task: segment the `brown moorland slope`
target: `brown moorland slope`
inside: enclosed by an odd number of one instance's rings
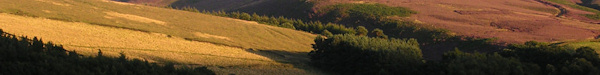
[[[391,6],[397,6],[406,7],[420,12],[408,18],[431,25],[435,27],[447,29],[458,34],[458,35],[479,38],[492,38],[496,37],[500,42],[513,43],[520,43],[533,40],[538,41],[549,42],[575,40],[592,39],[600,34],[600,26],[595,23],[600,21],[586,18],[580,14],[595,14],[593,13],[550,2],[546,0],[309,0],[315,3],[315,9],[324,6],[343,3],[379,3]],[[204,0],[195,4],[198,9],[216,9],[213,7],[221,7],[220,10],[241,10],[237,9],[226,8],[232,6],[242,6],[247,5],[260,6],[267,6],[270,4],[258,4],[251,2],[240,1],[220,0],[216,1],[212,0]],[[277,13],[285,13],[285,11],[270,11]],[[139,1],[155,1],[153,0],[136,0]],[[576,2],[581,0],[568,0]],[[264,0],[253,0],[259,2]],[[201,4],[211,4],[203,6]],[[263,10],[261,9],[253,9],[256,10]]]
[[[556,17],[560,12],[556,7],[533,0],[396,0],[392,1],[388,0],[363,0],[359,1],[355,0],[319,0],[316,5],[318,7],[342,3],[379,3],[394,6],[406,7],[419,12],[419,13],[409,17],[415,20],[429,24],[435,27],[447,29],[460,35],[465,36],[481,38],[492,38],[497,37],[499,41],[510,43],[520,43],[533,40],[547,42],[588,39],[592,39],[600,34],[600,26],[596,24],[592,24],[585,22],[579,21],[577,17],[574,18],[569,16],[578,14],[587,13],[582,11],[571,8],[567,8],[572,14],[567,13],[567,17]]]

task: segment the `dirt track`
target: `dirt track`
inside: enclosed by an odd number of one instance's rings
[[[534,0],[536,1],[546,5],[554,7],[558,9],[559,11],[558,15],[557,13],[556,16],[556,17],[560,17],[568,13],[568,10],[562,6],[561,5],[550,2],[543,0]]]

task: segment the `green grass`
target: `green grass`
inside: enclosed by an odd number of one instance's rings
[[[324,9],[326,10],[322,10],[320,11],[327,12],[336,12],[343,16],[357,16],[372,17],[377,18],[377,17],[396,16],[405,17],[418,13],[415,11],[413,11],[407,8],[399,7],[392,7],[381,4],[354,4],[351,3],[347,4],[341,4],[329,6]]]
[[[567,46],[574,47],[574,48],[585,47],[590,47],[596,50],[596,52],[600,53],[600,41],[586,41],[582,42],[577,42],[564,44]]]
[[[161,33],[178,37],[186,38],[190,40],[200,41],[231,46],[246,48],[277,50],[310,51],[310,45],[315,36],[311,34],[299,31],[262,25],[251,22],[244,21],[190,12],[139,5],[121,4],[99,0],[13,0],[2,0],[0,3],[0,12],[27,16],[31,16],[73,22],[81,22],[99,25],[122,28],[143,31]],[[212,36],[225,37],[231,40],[225,40],[221,38],[205,37],[198,36],[197,33],[209,34]],[[117,16],[113,15],[109,15],[109,13],[118,13]]]
[[[581,15],[591,19],[600,20],[600,11],[595,9],[584,6],[579,5],[575,3],[570,2],[565,0],[547,0],[549,1],[560,4],[565,5],[566,5],[573,8],[578,9],[585,11],[591,12],[593,13],[597,13],[595,14],[583,14]]]
[[[570,7],[586,11],[591,12],[597,13],[600,12],[600,11],[595,9],[579,5],[575,3],[570,2],[566,0],[547,0],[549,1],[560,4],[569,6]]]

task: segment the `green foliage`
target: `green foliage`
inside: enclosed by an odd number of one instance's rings
[[[596,20],[600,20],[600,14],[582,14],[582,16],[584,16],[588,18]]]
[[[388,37],[388,36],[384,34],[383,30],[377,28],[375,29],[370,33],[372,34],[376,36],[376,37],[383,38],[387,39]]]
[[[0,30],[0,67],[0,74],[5,75],[108,75],[106,74],[115,75],[214,75],[214,73],[205,67],[191,68],[183,68],[177,69],[172,66],[161,66],[155,63],[150,63],[146,61],[142,61],[137,59],[131,60],[127,60],[123,54],[118,58],[101,56],[101,51],[97,57],[85,57],[74,52],[67,51],[61,46],[50,43],[45,43],[40,39],[36,38],[30,39],[26,37],[18,37],[14,35],[8,34]]]
[[[296,19],[292,19],[281,17],[283,16],[277,17],[261,16],[255,13],[251,15],[247,13],[237,12],[233,12],[229,13],[222,11],[214,11],[210,12],[204,11],[202,13],[215,15],[218,16],[229,17],[234,18],[251,21],[255,21],[259,23],[275,26],[293,29],[309,32],[316,33],[322,33],[322,31],[327,30],[334,34],[353,34],[357,32],[352,28],[345,27],[344,25],[329,23],[326,24],[318,21],[312,22],[305,22],[301,20]]]
[[[349,3],[351,4],[339,4],[326,7],[322,10],[319,12],[331,13],[332,16],[339,17],[343,18],[348,17],[351,15],[361,18],[376,18],[390,16],[395,16],[406,17],[416,13],[418,12],[407,9],[409,8],[397,7],[391,7],[381,4],[355,4]]]
[[[445,67],[442,67],[443,73],[450,75],[540,75],[540,67],[534,64],[521,62],[517,59],[513,58],[507,58],[503,57],[496,53],[492,54],[470,53],[466,53],[456,50],[452,52],[445,53],[443,57],[442,63]]]
[[[534,63],[540,65],[548,65],[552,67],[546,67],[542,68],[546,70],[541,73],[548,74],[571,74],[586,75],[590,74],[595,75],[600,74],[597,66],[600,66],[600,59],[598,55],[595,50],[588,47],[583,47],[576,50],[563,46],[557,46],[546,43],[537,42],[531,41],[532,42],[527,42],[523,45],[509,45],[507,49],[499,53],[507,57],[513,57],[518,59],[524,62],[530,63]]]
[[[283,16],[277,17],[262,16],[255,13],[251,14],[240,12],[232,12],[228,13],[223,11],[203,11],[200,13],[210,14],[218,16],[229,17],[234,18],[251,21],[255,21],[259,23],[275,26],[294,29],[309,32],[316,33],[318,34],[325,30],[329,31],[333,34],[363,34],[365,31],[368,32],[367,28],[363,26],[360,26],[355,29],[351,27],[346,27],[346,25],[331,23],[323,23],[319,21],[304,22],[304,21],[297,19],[284,18]],[[438,28],[422,27],[424,25],[412,22],[405,21],[401,21],[385,19],[378,19],[372,18],[372,26],[378,28],[385,28],[381,30],[386,32],[390,35],[381,35],[377,37],[386,38],[390,37],[393,38],[412,38],[421,39],[420,41],[425,43],[434,42],[435,40],[446,39],[453,37],[454,36],[449,34],[449,30],[439,29]],[[388,7],[384,5],[376,4],[375,5],[371,4],[367,4],[367,6],[374,6],[384,8],[395,8],[390,10],[405,11],[413,11],[404,8],[398,7]],[[364,27],[364,30],[360,29]],[[291,28],[290,24],[293,26]]]
[[[460,41],[457,43],[461,45],[458,46],[458,48],[463,50],[464,52],[465,50],[468,51],[472,50],[485,49],[493,46],[489,44],[497,40],[497,38],[475,38],[465,37],[465,39],[469,39],[464,41]]]
[[[343,74],[384,74],[388,75],[407,74],[420,74],[443,75],[564,75],[568,74],[583,75],[598,75],[600,72],[598,65],[600,65],[600,55],[593,49],[588,47],[584,47],[573,49],[566,46],[558,46],[550,44],[538,42],[528,42],[524,44],[516,44],[510,45],[505,50],[500,52],[487,54],[477,53],[467,53],[456,50],[452,52],[445,53],[441,61],[422,61],[421,54],[417,44],[415,40],[381,39],[371,38],[364,36],[359,36],[348,34],[343,35],[336,35],[325,38],[317,37],[313,46],[314,50],[309,53],[314,65],[320,68]]]
[[[200,12],[197,8],[188,6],[181,8],[178,9],[191,12]]]
[[[566,5],[570,7],[582,10],[596,13],[600,12],[600,11],[595,9],[579,5],[570,1],[566,0],[547,0],[549,1],[560,4]]]
[[[599,14],[597,13],[600,13],[600,11],[597,9],[600,9],[600,6],[596,5],[598,4],[592,4],[589,2],[585,2],[588,1],[590,0],[580,0],[584,2],[585,3],[579,4],[577,4],[567,0],[547,0],[549,1],[560,4],[566,5],[573,8],[581,10],[590,12],[595,13],[597,14],[585,14],[581,15],[591,19],[600,20]]]
[[[452,40],[452,38],[456,38],[456,36],[450,34],[450,31],[445,29],[434,28],[430,27],[426,27],[425,25],[408,21],[400,21],[388,19],[378,19],[374,22],[373,26],[378,28],[382,28],[383,31],[387,32],[388,36],[394,38],[412,38],[419,39],[421,43],[430,43],[435,42],[439,40]]]
[[[321,34],[321,35],[328,36],[332,36],[333,34],[327,30],[324,30]]]
[[[356,32],[357,30],[357,35],[362,36],[366,36],[368,33],[369,32],[368,29],[367,29],[363,26],[358,26]]]
[[[344,74],[383,74],[387,73],[396,74],[409,74],[417,72],[419,67],[422,65],[422,56],[421,51],[418,46],[419,45],[416,40],[412,39],[386,39],[372,38],[365,36],[358,36],[351,34],[337,34],[339,35],[328,36],[327,39],[321,37],[317,37],[313,46],[314,50],[309,53],[310,56],[314,65],[323,69],[333,71]]]

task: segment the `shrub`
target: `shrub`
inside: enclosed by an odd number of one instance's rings
[[[369,31],[363,26],[358,26],[356,32],[357,30],[357,35],[362,36],[366,36],[367,35]]]

